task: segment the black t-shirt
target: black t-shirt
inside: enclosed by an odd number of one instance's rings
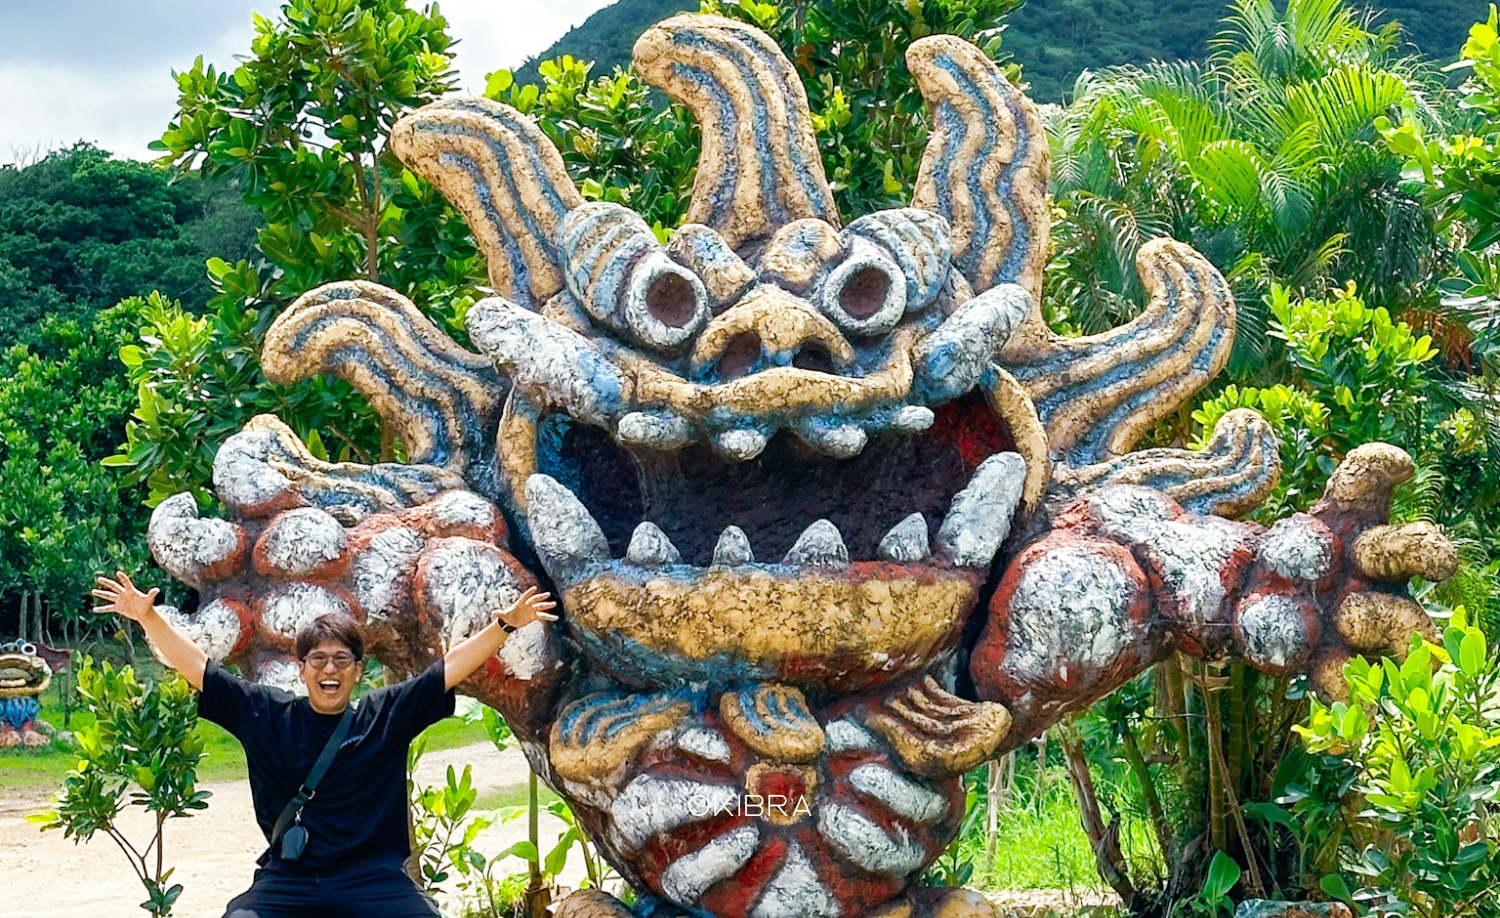
[[[410,742],[427,727],[454,713],[455,693],[446,689],[441,659],[415,678],[370,692],[355,704],[355,713],[347,735],[301,818],[310,840],[298,865],[282,864],[274,845],[258,859],[262,867],[306,873],[327,873],[368,858],[406,859],[409,855],[406,758]],[[278,816],[301,786],[342,716],[315,713],[306,698],[239,679],[211,660],[208,665],[198,705],[199,716],[223,727],[243,743],[256,819],[268,841]]]

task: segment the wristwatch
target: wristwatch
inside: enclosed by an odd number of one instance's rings
[[[495,620],[504,633],[508,635],[515,632],[517,629],[516,627],[507,623],[501,618],[498,615]]]

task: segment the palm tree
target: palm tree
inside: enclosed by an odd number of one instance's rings
[[[1049,305],[1053,312],[1091,333],[1133,315],[1143,299],[1133,271],[1135,252],[1146,238],[1163,232],[1196,245],[1231,279],[1241,304],[1241,331],[1230,372],[1254,380],[1278,362],[1267,335],[1264,296],[1272,282],[1312,295],[1353,280],[1371,303],[1399,310],[1417,298],[1441,250],[1431,214],[1399,187],[1402,160],[1381,143],[1374,124],[1379,116],[1437,121],[1426,96],[1436,77],[1414,58],[1399,56],[1395,28],[1371,29],[1369,14],[1353,11],[1341,0],[1289,0],[1281,13],[1270,0],[1235,0],[1207,64],[1163,63],[1086,73],[1077,81],[1073,105],[1048,114],[1054,153],[1054,195],[1062,211]]]

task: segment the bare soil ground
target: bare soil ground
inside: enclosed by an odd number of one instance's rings
[[[89,843],[76,844],[57,831],[42,833],[24,817],[50,804],[51,787],[0,788],[0,888],[12,897],[2,910],[26,918],[140,918],[144,891],[114,843],[102,833]],[[221,918],[227,902],[250,885],[255,860],[266,844],[252,818],[248,783],[242,780],[202,783],[213,795],[208,809],[190,818],[170,821],[165,832],[168,863],[177,865],[172,880],[185,887],[173,914],[179,918]],[[442,785],[449,764],[461,771],[465,763],[473,766],[474,784],[481,798],[525,787],[530,769],[518,750],[497,751],[488,743],[426,753],[416,775],[421,784]],[[1005,914],[1026,918],[1049,915],[1113,915],[1119,899],[1110,894],[1048,890],[1017,890],[989,894]],[[479,850],[493,855],[526,837],[526,820],[522,818],[493,825],[475,840]],[[130,839],[146,839],[151,826],[145,814],[131,810],[121,817],[122,827]],[[544,811],[541,824],[542,852],[547,852],[566,829],[562,822]],[[583,876],[583,867],[575,853],[560,880],[565,887],[576,887]],[[514,859],[500,869],[500,875],[525,870],[524,862]],[[438,896],[446,911],[456,913],[458,903],[450,896]]]
[[[143,888],[113,841],[101,833],[87,844],[76,844],[57,831],[42,832],[24,816],[48,807],[52,788],[0,788],[0,889],[9,894],[3,911],[27,918],[142,918],[138,904],[146,898]],[[170,821],[165,829],[167,863],[177,865],[172,880],[185,886],[173,915],[179,918],[221,918],[226,903],[249,886],[258,856],[266,845],[253,819],[247,781],[204,782],[201,786],[213,793],[208,809],[190,818]],[[487,744],[426,753],[418,769],[418,782],[442,785],[448,765],[473,764],[474,783],[481,798],[526,784],[530,772],[519,750],[499,752]],[[525,818],[493,825],[475,841],[479,850],[494,854],[527,837]],[[150,835],[150,821],[143,812],[129,811],[119,821],[128,838],[142,841]],[[541,827],[542,852],[548,851],[565,829],[561,821],[543,812]],[[575,854],[562,878],[566,885],[576,886],[583,872]],[[501,868],[501,875],[526,869],[524,862],[517,860]],[[450,912],[454,903],[440,895],[439,899]]]

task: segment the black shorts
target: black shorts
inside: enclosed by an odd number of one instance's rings
[[[252,887],[229,903],[225,918],[431,918],[442,915],[432,898],[422,892],[397,861],[362,862],[331,874],[309,875],[281,872],[263,868],[256,870]]]

